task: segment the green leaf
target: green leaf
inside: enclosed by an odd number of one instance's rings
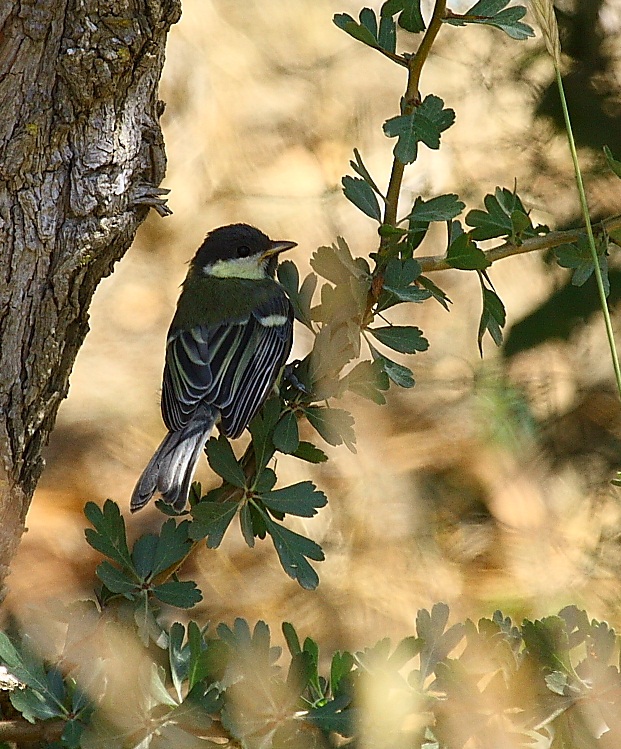
[[[364,24],[356,22],[350,15],[344,13],[340,14],[335,14],[333,18],[333,23],[355,39],[371,47],[378,48],[379,45],[375,36]]]
[[[189,537],[190,522],[186,520],[178,524],[171,519],[164,523],[157,538],[157,545],[155,551],[151,576],[153,577],[164,571],[184,558],[190,551],[192,547],[192,543]]]
[[[478,332],[478,345],[481,356],[483,355],[482,348],[482,340],[485,332],[488,332],[497,346],[501,346],[503,338],[502,331],[506,321],[506,312],[502,301],[494,291],[483,287],[483,307]]]
[[[526,14],[526,8],[519,6],[504,8],[510,0],[480,0],[463,15],[455,14],[443,20],[451,25],[462,26],[468,24],[483,24],[495,27],[503,31],[513,39],[522,40],[534,36],[534,32],[531,27],[520,20]]]
[[[381,48],[389,52],[394,54],[396,50],[396,24],[391,16],[381,15],[378,35],[378,43]]]
[[[190,510],[194,520],[190,527],[189,536],[196,541],[206,537],[208,548],[217,548],[220,544],[225,533],[236,513],[238,508],[238,503],[233,501],[217,502],[203,500]]]
[[[360,12],[359,17],[361,24],[366,27],[371,33],[374,39],[377,39],[378,29],[377,19],[374,11],[369,8],[364,7]]]
[[[244,472],[238,463],[229,441],[224,435],[220,435],[217,439],[214,436],[209,439],[205,448],[210,466],[214,472],[220,476],[229,483],[239,488],[244,488],[246,481]]]
[[[178,622],[174,622],[171,626],[169,631],[168,646],[169,662],[171,675],[174,687],[179,701],[181,701],[183,694],[183,682],[187,679],[188,675],[190,658],[190,650],[189,645],[184,645],[185,633],[185,629],[184,625]]]
[[[437,301],[449,312],[449,308],[448,306],[451,301],[444,291],[440,288],[430,279],[424,276],[420,276],[418,280],[421,286],[428,290],[433,297]]]
[[[285,289],[290,298],[297,297],[299,285],[299,273],[295,264],[289,260],[285,260],[278,263],[277,272],[278,280]]]
[[[298,424],[296,416],[292,411],[285,411],[285,412],[276,426],[273,435],[273,441],[275,448],[286,454],[294,453],[297,449],[300,442]]]
[[[553,671],[560,670],[569,673],[573,670],[569,654],[569,640],[565,622],[560,616],[548,616],[541,620],[525,621],[522,626],[522,633],[526,650],[529,654],[539,661],[541,665]]]
[[[382,6],[380,13],[382,17],[392,17],[399,13],[399,25],[403,28],[413,33],[418,33],[425,30],[425,26],[420,7],[420,0],[388,0]]]
[[[187,642],[189,650],[188,671],[188,684],[190,691],[193,690],[197,683],[207,676],[208,672],[206,666],[206,662],[204,657],[207,646],[202,632],[198,625],[195,621],[189,621],[187,628]]]
[[[448,221],[453,219],[461,213],[465,209],[465,204],[460,200],[456,194],[446,194],[424,201],[421,196],[417,197],[411,212],[407,218],[411,220],[429,222]]]
[[[391,258],[386,265],[384,272],[384,284],[396,289],[406,288],[420,276],[421,270],[420,265],[416,259],[410,258],[402,260],[398,258]]]
[[[277,479],[275,472],[269,468],[265,468],[257,478],[253,487],[254,491],[258,493],[270,491],[275,486]]]
[[[62,734],[61,739],[63,746],[69,749],[78,749],[81,745],[81,738],[85,728],[85,726],[80,720],[69,720],[65,725]]]
[[[323,561],[325,557],[320,546],[313,541],[284,527],[274,521],[266,514],[264,518],[267,530],[272,540],[279,557],[281,564],[287,575],[298,582],[304,589],[313,590],[318,586],[319,579],[316,572],[309,563],[308,558],[317,561]]]
[[[324,493],[316,489],[315,485],[309,481],[303,481],[287,487],[260,494],[260,498],[267,507],[278,512],[303,517],[312,517],[316,515],[319,508],[324,507],[327,503],[327,499]]]
[[[421,683],[435,670],[436,666],[450,654],[463,638],[465,634],[465,628],[463,624],[455,624],[445,632],[445,628],[448,621],[449,611],[448,606],[442,602],[433,606],[431,612],[423,609],[418,612],[416,619],[416,629],[420,644],[420,677]]]
[[[521,232],[528,236],[537,234],[534,229],[518,195],[508,189],[496,187],[494,195],[488,194],[484,199],[485,210],[474,209],[467,214],[466,223],[474,229],[469,233],[473,240],[489,239],[503,236],[514,237],[516,233],[515,228],[516,223],[524,225],[523,220],[517,222],[516,211],[525,216],[529,230]]]
[[[135,541],[132,551],[132,559],[138,578],[142,581],[146,580],[149,576],[152,570],[158,541],[158,537],[154,534],[144,534]]]
[[[253,507],[247,503],[245,503],[240,507],[239,517],[240,529],[245,542],[249,548],[254,548],[255,544],[255,530],[251,511]]]
[[[344,443],[350,451],[355,453],[355,434],[353,429],[354,419],[350,413],[342,409],[328,408],[317,406],[311,406],[304,409],[304,412],[309,422],[329,445],[337,446]]]
[[[455,117],[455,111],[449,108],[445,109],[443,100],[434,95],[428,95],[419,106],[417,106],[411,114],[400,115],[387,120],[383,127],[385,134],[389,137],[398,137],[398,141],[394,149],[394,156],[404,164],[409,164],[416,160],[418,152],[418,145],[420,141],[432,149],[439,149],[441,133],[453,124]]]
[[[306,441],[300,441],[298,448],[292,455],[297,458],[313,464],[321,463],[327,461],[328,459],[327,455],[320,449],[311,443]]]
[[[381,214],[379,202],[373,189],[364,179],[355,178],[347,175],[342,178],[343,190],[345,197],[364,213],[370,217],[381,223]]]
[[[364,164],[357,148],[354,148],[353,152],[355,161],[350,161],[350,165],[359,176],[379,195],[383,198],[383,196]]]
[[[289,622],[282,622],[282,631],[290,653],[293,656],[298,655],[301,651],[301,647],[298,635],[293,625]]]
[[[132,569],[133,565],[127,544],[124,520],[116,503],[108,499],[101,510],[94,502],[87,502],[84,511],[86,516],[95,529],[85,529],[86,541],[95,549],[128,569]]]
[[[603,148],[604,154],[609,167],[616,176],[621,178],[621,161],[615,159],[612,154],[610,149],[606,144]]]
[[[370,346],[371,353],[375,361],[380,362],[390,380],[399,386],[405,388],[409,388],[414,387],[415,383],[411,370],[403,365],[399,364],[380,354],[374,347]]]
[[[594,272],[594,265],[588,238],[583,234],[576,243],[562,245],[554,249],[554,253],[560,266],[566,268],[573,269],[572,280],[572,285],[581,286],[589,279]],[[598,253],[598,259],[606,296],[610,294],[607,257],[604,244],[602,244]]]
[[[431,296],[430,292],[415,285],[409,285],[420,276],[420,264],[414,259],[409,257],[404,259],[392,258],[388,261],[384,270],[384,283],[377,304],[376,311],[382,311],[402,302],[420,303]]]
[[[96,569],[96,575],[112,593],[125,595],[137,591],[137,581],[128,577],[124,572],[115,567],[107,561],[102,561]],[[126,597],[131,598],[131,596]]]
[[[181,741],[174,742],[173,745],[180,748],[187,739],[187,735],[198,736],[208,735],[213,722],[210,716],[222,712],[223,702],[220,691],[214,684],[207,683],[207,678],[195,684],[181,703],[169,714],[171,722],[184,731]],[[199,747],[205,743],[200,740],[198,744],[192,743],[186,748]],[[203,651],[201,658],[206,661],[210,656]],[[155,740],[151,745],[155,749]],[[208,670],[206,676],[210,676]]]
[[[377,310],[380,311],[387,309],[401,302],[420,303],[430,298],[433,295],[428,290],[419,288],[414,286],[403,288],[395,288],[384,285],[383,290],[387,294],[381,295],[378,304]]]
[[[194,581],[185,581],[171,580],[157,586],[152,589],[153,594],[162,602],[175,607],[187,609],[192,607],[199,603],[203,598],[202,594]]]
[[[272,437],[273,430],[281,414],[281,402],[279,398],[274,397],[268,399],[249,425],[258,473],[264,468],[272,457],[275,449],[273,444]]]
[[[301,322],[306,325],[309,329],[313,330],[311,323],[311,309],[312,299],[317,285],[318,277],[313,273],[309,273],[304,280],[300,288],[298,297],[300,310],[302,317]]]
[[[314,708],[309,711],[307,718],[308,721],[318,726],[325,732],[335,732],[345,737],[349,737],[354,736],[357,722],[360,718],[359,712],[354,709],[345,709],[351,703],[351,696],[347,694],[342,694],[323,705]]]
[[[401,353],[407,353],[412,354],[421,351],[427,350],[429,346],[427,339],[423,337],[422,332],[418,327],[412,326],[399,326],[394,325],[378,328],[367,328],[368,332],[372,334],[376,339],[388,347]]]
[[[23,716],[27,720],[33,723],[37,720],[66,716],[67,710],[62,704],[65,694],[65,689],[60,673],[54,670],[46,674],[42,662],[32,653],[25,636],[19,650],[4,632],[0,632],[0,661],[5,664],[9,672],[21,683],[27,685],[27,689],[16,689],[10,693],[11,703]]]
[[[317,280],[315,274],[309,274],[306,278],[301,288],[298,289],[299,280],[299,276],[297,268],[293,262],[288,259],[279,263],[277,270],[278,280],[284,288],[291,302],[294,312],[295,318],[307,327],[312,330],[310,311],[310,302]]]
[[[388,665],[396,670],[400,670],[407,663],[420,653],[424,644],[420,638],[409,636],[400,641],[391,655],[388,660]]]
[[[361,361],[342,380],[343,386],[349,390],[380,405],[386,404],[386,400],[381,391],[389,390],[389,379],[381,362]]]
[[[25,720],[34,723],[40,720],[44,720],[61,717],[64,717],[66,711],[61,710],[48,693],[42,693],[37,690],[27,688],[23,690],[16,690],[10,693],[10,702],[17,711],[21,713]]]
[[[404,29],[413,33],[418,33],[424,31],[426,27],[423,19],[420,6],[421,4],[420,0],[404,0],[404,9],[399,16],[398,23]]]
[[[483,270],[491,265],[484,252],[474,243],[470,234],[462,233],[453,240],[448,250],[446,260],[451,267],[462,270]]]
[[[355,660],[352,654],[346,651],[337,651],[333,656],[331,663],[330,676],[330,686],[332,694],[335,695],[338,691],[339,685],[343,678],[349,674],[354,666]]]

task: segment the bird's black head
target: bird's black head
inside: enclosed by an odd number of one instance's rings
[[[273,277],[276,269],[278,254],[295,246],[294,242],[272,240],[265,234],[256,228],[246,224],[232,224],[215,229],[208,234],[192,261],[193,270],[217,277],[261,278],[268,276]]]

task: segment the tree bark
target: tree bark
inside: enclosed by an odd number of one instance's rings
[[[71,368],[88,329],[88,308],[95,288],[127,250],[151,203],[163,213],[157,189],[166,169],[163,142],[158,120],[163,108],[157,97],[167,32],[180,16],[179,0],[16,0],[0,3],[0,590],[4,592],[4,581],[24,527],[26,514],[43,466],[41,451],[51,432],[61,400],[66,396]]]

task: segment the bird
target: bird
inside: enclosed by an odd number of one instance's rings
[[[275,241],[253,226],[239,222],[210,231],[191,261],[168,333],[161,396],[161,414],[168,432],[139,478],[130,500],[130,508],[133,513],[144,507],[156,493],[178,512],[185,507],[197,462],[215,426],[228,438],[235,439],[240,436],[273,390],[284,368],[292,347],[294,314],[291,302],[275,275],[280,254],[298,245],[292,241]]]

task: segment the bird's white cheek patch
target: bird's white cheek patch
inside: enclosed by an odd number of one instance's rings
[[[287,322],[287,318],[283,315],[274,314],[259,318],[258,319],[261,325],[268,328],[274,327],[278,327],[283,325]]]
[[[257,256],[250,257],[229,259],[230,260],[219,260],[212,264],[203,267],[203,274],[219,278],[239,278],[255,280],[261,280],[266,277],[264,263],[259,263]]]

